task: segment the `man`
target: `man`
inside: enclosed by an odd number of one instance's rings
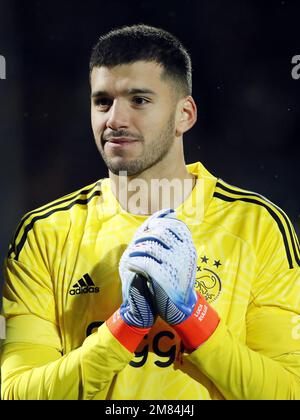
[[[10,399],[300,399],[300,256],[298,240],[289,220],[282,210],[258,194],[231,186],[210,174],[199,162],[186,166],[183,151],[183,136],[196,122],[196,105],[191,96],[191,65],[189,56],[179,41],[165,31],[142,25],[115,30],[101,37],[93,50],[90,67],[92,125],[96,144],[109,170],[109,177],[29,213],[22,219],[10,248],[5,270],[4,311],[7,321],[7,334],[2,357],[2,398]],[[170,186],[168,195],[160,185],[152,180],[164,181]]]

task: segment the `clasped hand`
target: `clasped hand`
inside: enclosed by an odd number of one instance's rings
[[[125,322],[136,327],[147,328],[151,327],[158,315],[171,325],[179,324],[192,314],[198,296],[194,290],[197,256],[191,233],[185,223],[176,218],[175,212],[171,209],[167,209],[155,213],[140,226],[121,258],[119,266],[119,270],[122,286],[123,303],[121,306],[120,313]]]

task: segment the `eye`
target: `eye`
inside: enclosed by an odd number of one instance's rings
[[[112,100],[108,98],[104,97],[99,97],[94,100],[94,105],[99,108],[104,109],[108,108],[112,103]]]
[[[149,101],[149,100],[143,97],[136,96],[132,98],[132,102],[136,105],[143,105],[150,102]]]

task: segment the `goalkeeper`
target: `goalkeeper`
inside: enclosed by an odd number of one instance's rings
[[[6,338],[3,344],[1,366],[2,379],[1,390],[3,399],[117,399],[186,400],[253,399],[300,399],[300,253],[298,239],[288,217],[282,210],[259,194],[232,186],[215,177],[199,162],[186,165],[184,155],[183,136],[197,121],[197,108],[192,96],[191,61],[187,51],[177,39],[163,30],[143,25],[135,25],[111,31],[102,36],[94,47],[90,60],[91,118],[96,145],[108,169],[109,176],[26,214],[22,219],[11,242],[4,269],[3,314],[6,319]],[[172,186],[169,197],[162,189],[151,189],[155,180],[168,182]]]

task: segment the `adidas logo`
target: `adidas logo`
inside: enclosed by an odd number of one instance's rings
[[[69,294],[73,296],[76,295],[90,293],[99,293],[99,287],[96,287],[88,273],[84,275],[83,276],[77,283],[73,285],[71,291],[70,289]]]

